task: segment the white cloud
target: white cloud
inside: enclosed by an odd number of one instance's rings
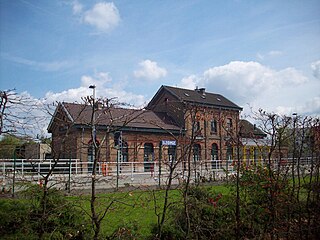
[[[76,0],[72,2],[73,15],[74,14],[78,14],[82,13],[83,9],[83,5]]]
[[[272,50],[268,52],[264,54],[263,54],[259,52],[257,54],[257,58],[260,60],[264,60],[266,58],[275,57],[283,55],[283,52],[278,50]]]
[[[311,64],[311,68],[313,71],[314,78],[315,77],[317,77],[315,78],[320,79],[320,60],[319,60],[317,61],[316,61]]]
[[[271,56],[273,57],[274,56],[279,56],[283,54],[282,51],[274,50],[271,51],[267,53],[269,54],[266,55]]]
[[[243,107],[246,114],[250,113],[250,109],[248,105],[254,109],[262,108],[268,111],[289,114],[294,111],[300,114],[315,114],[320,115],[319,100],[318,94],[315,89],[320,86],[316,82],[311,81],[300,72],[294,68],[288,68],[277,70],[261,64],[257,62],[250,62],[234,61],[225,65],[209,68],[201,76],[193,75],[183,78],[179,85],[186,88],[193,89],[195,86],[204,87],[210,92],[218,93],[222,94],[235,103]]]
[[[104,87],[106,83],[108,83],[112,81],[111,76],[110,78],[109,73],[103,72],[97,72],[99,73],[95,73],[94,76],[87,76],[85,75],[81,77],[81,86],[83,87],[87,87],[91,85],[95,85],[98,88],[102,88]]]
[[[107,99],[115,98],[118,102],[126,103],[137,106],[141,106],[145,103],[145,99],[143,95],[138,95],[125,91],[122,86],[112,84],[112,79],[108,73],[104,72],[99,72],[91,76],[86,75],[81,77],[81,85],[77,88],[70,89],[60,92],[56,93],[52,92],[48,92],[45,97],[47,103],[54,102],[59,102],[63,101],[70,102],[81,102],[81,98],[87,96],[92,95],[92,89],[88,89],[90,85],[96,85],[96,97],[100,98],[109,98]]]
[[[32,68],[40,71],[51,72],[59,71],[64,70],[70,68],[75,65],[74,61],[63,60],[59,61],[43,62],[36,61],[29,59],[24,58],[17,56],[13,56],[9,54],[5,53],[1,53],[1,57],[2,57],[7,60],[15,63],[31,67]]]
[[[186,77],[181,80],[181,87],[189,89],[195,89],[197,85],[197,84],[199,81],[199,77],[198,77],[195,75],[191,75],[187,77]]]
[[[253,98],[265,91],[276,91],[286,85],[298,85],[307,82],[307,78],[294,68],[288,68],[278,71],[272,69],[257,62],[247,62],[235,61],[225,65],[211,68],[204,72],[202,83],[203,84],[214,87],[224,88],[236,95],[240,97]]]
[[[263,54],[259,53],[257,53],[257,58],[260,60],[264,60],[265,56]]]
[[[117,8],[113,2],[109,3],[105,2],[101,2],[96,4],[95,4],[92,9],[89,10],[84,13],[83,20],[84,22],[97,28],[99,31],[104,32],[108,31],[112,29],[116,26],[117,26],[120,21],[120,16],[119,12]]]
[[[284,115],[290,115],[293,113],[297,113],[300,115],[316,116],[319,117],[320,111],[320,96],[317,96],[307,100],[306,102],[302,102],[300,105],[294,106],[283,106],[281,105],[276,107],[276,108],[275,112]]]
[[[157,62],[152,61],[147,59],[139,63],[142,69],[134,71],[134,76],[137,78],[143,78],[149,80],[154,80],[158,79],[167,75],[167,70],[158,66]]]

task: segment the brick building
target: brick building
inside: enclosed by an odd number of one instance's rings
[[[144,162],[145,171],[149,170],[149,162],[157,162],[161,156],[162,161],[168,161],[185,158],[189,154],[194,161],[205,160],[232,159],[234,152],[233,147],[239,128],[239,116],[242,108],[221,95],[207,92],[202,87],[191,90],[166,86],[162,86],[157,92],[144,110],[127,109],[99,104],[94,107],[89,104],[59,103],[48,127],[48,131],[52,134],[52,155],[56,158],[76,158],[83,162],[90,162],[93,158],[93,135],[99,147],[99,162]]]

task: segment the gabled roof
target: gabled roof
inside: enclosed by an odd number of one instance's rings
[[[107,108],[105,107],[95,111],[96,126],[106,126],[120,128],[124,128],[128,130],[133,130],[138,131],[143,129],[145,131],[149,129],[152,130],[161,130],[180,131],[180,128],[176,124],[173,119],[165,114],[157,113],[147,110],[142,110],[130,109],[111,107]],[[72,103],[60,103],[58,107],[64,112],[72,124],[76,126],[91,126],[92,110],[92,106],[88,105]],[[54,115],[48,128],[49,132],[51,127],[51,126],[54,121],[55,115]]]
[[[202,105],[213,107],[229,109],[237,110],[241,111],[243,109],[222,95],[208,92],[206,92],[204,88],[197,89],[193,90],[174,87],[169,86],[165,86],[163,85],[158,91],[148,105],[148,108],[152,108],[152,107],[155,103],[157,99],[163,91],[166,91],[176,98],[179,101],[193,104]]]
[[[246,138],[263,138],[267,136],[263,131],[256,127],[256,125],[251,123],[247,120],[241,119],[239,125],[240,129],[240,133],[241,137]]]

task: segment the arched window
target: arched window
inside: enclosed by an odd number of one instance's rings
[[[153,172],[154,170],[154,164],[153,166],[154,158],[154,148],[152,143],[145,143],[144,146],[144,171],[147,172]]]
[[[232,160],[233,156],[233,149],[231,145],[227,145],[226,156],[227,160]]]
[[[176,146],[169,145],[168,148],[168,159],[171,163],[171,161],[175,161],[176,150]]]
[[[218,158],[218,147],[216,143],[214,143],[212,144],[211,153],[211,159],[213,160],[217,160]]]
[[[122,162],[128,162],[129,160],[128,150],[128,146],[127,142],[123,141],[122,144],[121,148],[122,158]]]
[[[201,148],[200,144],[194,144],[193,147],[193,160],[196,161],[197,161],[201,160]]]
[[[150,162],[154,161],[154,148],[152,143],[145,143],[144,146],[144,162]]]
[[[216,143],[214,143],[212,144],[211,153],[211,157],[212,169],[220,169],[221,167],[221,162],[216,160],[218,160],[218,147]]]
[[[94,158],[93,160],[94,156],[94,149],[93,144],[89,144],[87,154],[87,161],[89,162],[93,162]]]

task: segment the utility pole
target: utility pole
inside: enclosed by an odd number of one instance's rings
[[[95,168],[94,164],[96,156],[97,145],[96,140],[96,128],[95,123],[96,125],[95,112],[95,104],[96,106],[95,97],[95,92],[96,86],[94,85],[90,85],[89,88],[93,90],[92,103],[92,119],[91,123],[92,133],[92,163],[89,164],[92,164],[92,172],[95,176],[95,172],[96,172],[93,168]]]

